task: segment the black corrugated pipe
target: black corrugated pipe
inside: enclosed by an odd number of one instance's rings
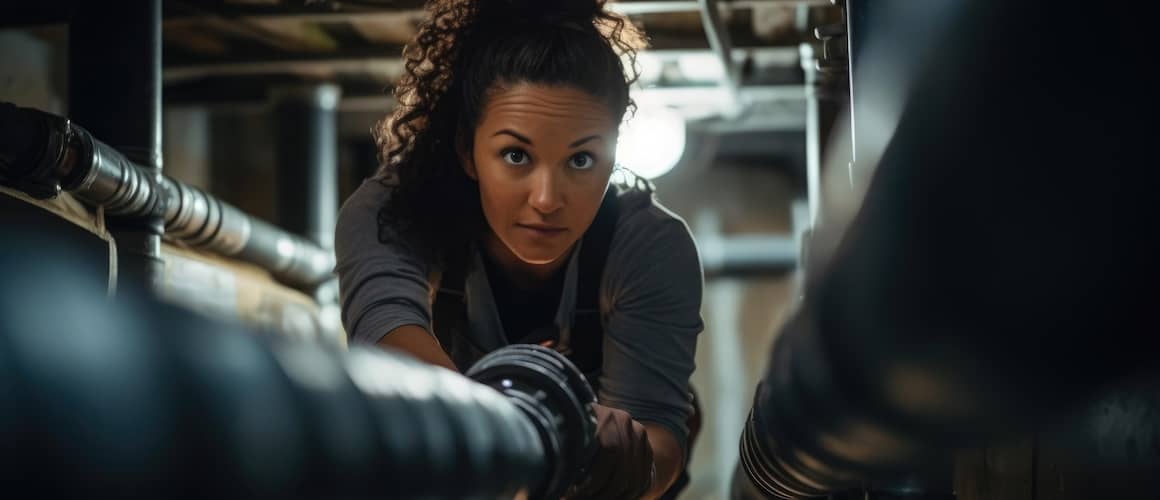
[[[73,12],[68,24],[68,115],[81,123],[141,168],[138,177],[148,177],[155,184],[162,178],[162,0],[124,0],[116,2],[75,2],[70,8]],[[118,243],[116,276],[119,282],[148,283],[156,290],[164,277],[160,250],[165,221],[159,204],[143,204],[130,214],[111,214],[105,223]]]
[[[253,499],[414,498],[493,498],[525,490],[534,498],[560,498],[595,451],[594,395],[575,367],[555,351],[533,345],[496,351],[475,366],[467,377],[402,356],[364,347],[342,352],[321,346],[260,337],[149,299],[138,290],[126,290],[120,301],[106,301],[101,277],[72,258],[72,249],[35,230],[6,229],[13,239],[0,247],[0,429],[0,480],[8,489],[54,498],[249,498]]]
[[[1044,2],[890,0],[876,3],[861,33],[868,39],[857,68],[855,125],[859,141],[885,140],[879,147],[859,147],[859,160],[878,165],[860,209],[848,220],[825,219],[815,240],[805,298],[776,341],[741,441],[741,463],[748,479],[770,498],[803,498],[883,483],[941,460],[953,449],[1047,426],[1089,400],[1097,391],[1157,367],[1154,347],[1159,248],[1154,233],[1160,225],[1153,130],[1140,106],[1110,102],[1126,92],[1148,103],[1159,84],[1139,62],[1148,34],[1120,28],[1111,9],[1066,9]],[[1081,64],[1099,60],[1098,68],[1115,68],[1116,77]]]
[[[108,214],[132,216],[161,213],[164,218],[166,236],[212,252],[259,265],[287,284],[301,288],[309,288],[332,278],[334,255],[310,241],[252,217],[206,193],[137,165],[69,120],[55,115],[0,102],[0,182],[40,198],[54,197],[62,189],[95,206],[103,206]]]

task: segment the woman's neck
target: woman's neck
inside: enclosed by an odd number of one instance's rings
[[[517,256],[492,232],[488,231],[483,238],[482,245],[486,257],[499,267],[512,285],[517,288],[527,290],[534,290],[540,288],[551,280],[563,266],[571,252],[567,251],[553,261],[545,264],[533,264],[525,262]]]

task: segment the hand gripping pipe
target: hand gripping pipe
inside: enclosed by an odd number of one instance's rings
[[[1104,390],[1155,369],[1156,294],[1160,208],[1153,188],[1158,185],[1153,130],[1139,123],[1144,108],[1113,100],[1127,83],[1146,94],[1159,86],[1153,72],[1137,65],[1147,33],[1118,28],[1110,11],[1048,8],[1035,2],[959,1],[929,3],[891,0],[860,3],[869,18],[855,84],[863,107],[854,117],[860,140],[887,139],[881,147],[859,148],[862,161],[876,161],[877,168],[859,210],[847,221],[824,220],[814,248],[803,302],[777,338],[741,439],[740,462],[748,480],[766,497],[803,498],[885,483],[942,460],[953,450],[1051,426]],[[1074,62],[1093,60],[1118,73],[1077,72]],[[934,23],[933,12],[952,16],[947,23]],[[1082,39],[1068,34],[1090,27]]]
[[[313,287],[332,277],[334,255],[309,241],[252,217],[208,194],[167,177],[160,177],[133,163],[113,148],[99,141],[82,128],[65,118],[0,102],[0,182],[40,198],[54,197],[63,189],[90,204],[103,207],[108,214],[131,216],[160,215],[164,218],[166,237],[221,255],[253,263],[269,271],[282,282],[301,288]]]
[[[0,482],[14,491],[34,491],[41,497],[90,498],[508,498],[521,489],[540,499],[558,499],[594,453],[593,393],[574,366],[554,351],[536,346],[508,348],[485,357],[470,372],[472,379],[395,354],[363,347],[341,352],[319,346],[259,337],[169,306],[142,299],[140,291],[125,291],[112,303],[103,297],[100,278],[73,264],[67,248],[29,232],[0,247],[0,409]]]

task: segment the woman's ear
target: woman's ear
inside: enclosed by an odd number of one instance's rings
[[[456,151],[462,167],[467,176],[473,180],[478,181],[478,176],[474,162],[469,139],[464,131],[461,130],[456,133],[456,141],[455,139]]]

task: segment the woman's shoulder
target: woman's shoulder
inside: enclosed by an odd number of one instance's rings
[[[401,251],[406,245],[399,245],[398,236],[390,227],[384,226],[381,222],[380,213],[392,191],[387,183],[372,177],[363,181],[340,207],[335,232],[335,247],[338,259],[342,260],[344,256],[353,256],[368,251],[380,252],[382,246],[386,245],[394,252]]]
[[[343,203],[339,209],[336,232],[336,241],[351,232],[364,233],[369,227],[378,227],[378,214],[388,195],[388,187],[372,177],[363,181]]]
[[[686,222],[678,215],[667,208],[658,201],[653,191],[647,190],[632,189],[619,192],[618,198],[620,213],[614,238],[628,239],[633,236],[655,236],[661,234],[673,236],[691,235]],[[648,240],[644,238],[631,238],[636,239]]]
[[[608,266],[614,268],[655,268],[663,272],[667,270],[680,271],[679,267],[691,265],[699,273],[699,259],[694,241],[687,224],[681,217],[664,206],[657,200],[653,192],[644,190],[630,190],[619,193],[620,215],[609,249]]]
[[[340,215],[344,212],[363,213],[370,211],[377,213],[390,196],[397,183],[388,178],[375,175],[364,179],[340,207]]]
[[[601,284],[601,304],[605,312],[618,311],[623,314],[648,317],[669,324],[691,325],[689,332],[698,328],[703,276],[699,253],[689,228],[680,216],[663,206],[650,194],[628,193],[622,200],[630,208],[623,210],[609,247]]]

